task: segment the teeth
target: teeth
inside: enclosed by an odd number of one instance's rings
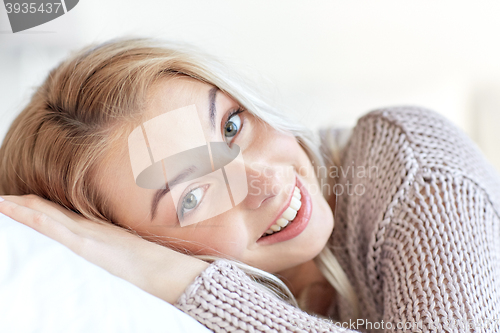
[[[279,231],[283,229],[292,221],[293,221],[297,214],[297,212],[300,208],[302,204],[300,200],[301,198],[301,194],[299,188],[295,187],[293,195],[289,206],[278,220],[267,230],[263,236],[272,234]]]
[[[281,217],[281,218],[278,219],[276,223],[278,226],[283,227],[287,226],[289,222],[289,221]]]
[[[297,211],[290,207],[288,207],[282,215],[283,218],[290,221],[294,219],[297,213]]]
[[[275,224],[274,224],[269,228],[274,231],[278,231],[281,230],[281,227]]]
[[[297,197],[292,197],[292,199],[290,203],[290,207],[292,208],[296,211],[298,211],[299,210],[301,206],[301,202],[300,199],[295,198]]]

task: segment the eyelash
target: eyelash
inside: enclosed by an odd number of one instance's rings
[[[230,112],[228,116],[228,118],[225,123],[225,127],[226,126],[233,116],[240,113],[245,112],[246,110],[240,106],[239,105],[238,109],[236,109]]]
[[[245,112],[246,110],[244,109],[240,106],[238,109],[231,111],[228,116],[227,120],[226,120],[223,128],[225,129],[228,124],[235,115]],[[184,218],[185,214],[183,206],[182,206],[187,195],[188,195],[192,192],[200,188],[206,187],[206,185],[202,186],[190,189],[182,198],[180,214],[178,214],[182,220]],[[190,212],[197,209],[201,203],[204,197],[207,188],[206,188],[202,197],[199,204],[194,208],[190,210]],[[237,133],[235,137],[238,135],[243,127],[244,122],[242,121]]]
[[[222,130],[224,131],[224,130],[233,117],[238,114],[245,112],[246,110],[239,106],[238,109],[231,111],[226,121]],[[238,132],[235,137],[240,133],[244,125],[244,124],[243,120],[240,127],[238,130]]]
[[[204,185],[196,187],[189,189],[189,190],[182,198],[180,205],[180,211],[178,215],[180,218],[179,220],[183,220],[185,215],[186,214],[184,209],[183,206],[184,201],[187,196],[188,195],[192,192],[196,190],[201,188],[205,188],[202,196],[200,199],[200,201],[195,208],[191,209],[190,212],[197,209],[203,200],[204,197],[207,189],[208,189],[209,185]]]

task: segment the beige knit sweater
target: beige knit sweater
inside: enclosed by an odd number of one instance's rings
[[[342,326],[361,331],[450,332],[495,332],[500,330],[500,177],[469,138],[445,118],[431,111],[414,107],[400,107],[373,111],[359,119],[342,154],[342,166],[337,190],[343,186],[344,193],[338,197],[335,225],[329,244],[348,276],[358,296],[361,313],[359,321],[349,321],[352,309],[340,296],[332,306],[329,314],[336,323],[312,316],[279,300],[255,287],[244,273],[225,260],[218,260],[201,273],[179,299],[176,306],[215,332],[345,332]]]

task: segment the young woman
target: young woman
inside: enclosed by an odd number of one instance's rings
[[[322,130],[320,145],[316,145],[310,133],[265,102],[255,90],[213,58],[184,46],[143,39],[122,39],[82,50],[55,68],[11,126],[0,150],[0,212],[57,240],[82,256],[184,311],[214,331],[277,331],[338,332],[348,328],[367,331],[461,330],[472,325],[493,325],[500,314],[500,237],[500,178],[473,143],[460,131],[437,113],[411,106],[372,111],[360,119],[342,150],[335,130]],[[155,157],[157,145],[180,154],[200,135],[208,145],[224,143],[229,151],[240,150],[245,178],[231,179],[229,163],[216,167],[218,150],[208,149],[212,169],[189,179],[199,165],[184,170],[181,178],[170,177],[177,165]],[[226,208],[220,182],[202,176],[221,170],[231,198],[236,197],[235,183],[249,192]],[[161,187],[139,186],[138,177],[151,163],[163,170],[152,181],[165,180]],[[143,160],[136,160],[137,153],[134,138],[144,139]],[[155,141],[151,132],[170,139]],[[222,207],[216,214],[211,208]]]

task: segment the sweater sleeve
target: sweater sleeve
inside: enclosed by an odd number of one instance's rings
[[[256,286],[254,282],[244,272],[228,261],[219,259],[206,268],[185,291],[178,300],[175,306],[215,332],[356,332],[343,327],[337,323],[308,314]]]
[[[500,247],[499,241],[500,223],[497,213],[483,190],[469,179],[435,173],[421,177],[417,177],[408,194],[403,197],[401,205],[394,208],[394,213],[387,224],[380,253],[379,271],[382,278],[383,300],[383,321],[408,331],[467,332],[497,332],[500,328],[500,271],[499,263]]]
[[[361,118],[353,132],[349,145],[342,157],[345,174],[338,183],[352,191],[338,198],[338,212],[331,242],[335,254],[355,287],[365,325],[356,328],[371,332],[377,331],[375,325],[384,322],[383,331],[428,332],[497,332],[500,328],[500,177],[469,138],[448,120],[432,111],[414,107],[398,107],[374,111]],[[339,318],[346,319],[350,313],[346,307],[341,307]]]
[[[383,314],[385,321],[396,323],[405,323],[409,326],[420,325],[421,331],[456,332],[497,332],[500,328],[500,237],[499,200],[500,178],[476,145],[461,131],[448,120],[433,112],[411,108],[378,113],[385,119],[401,129],[407,149],[406,161],[417,168],[408,167],[402,168],[407,176],[394,195],[378,228],[377,242],[380,246],[378,272],[382,278]]]

